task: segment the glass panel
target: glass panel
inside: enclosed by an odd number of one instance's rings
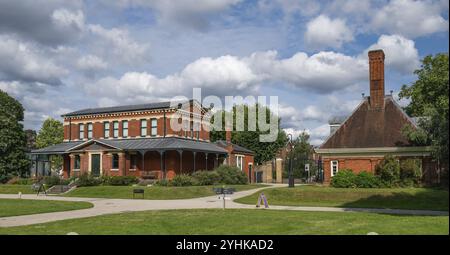
[[[110,124],[109,122],[105,122],[104,125],[104,136],[105,138],[109,138],[110,130]]]
[[[144,137],[147,135],[147,120],[141,120],[141,136]]]
[[[116,120],[114,123],[113,121],[113,134],[114,138],[117,138],[119,135],[119,124]]]
[[[118,169],[119,167],[119,158],[118,154],[113,154],[112,159],[112,169]]]
[[[151,136],[156,136],[157,134],[157,119],[151,119]]]
[[[84,139],[84,124],[79,124],[79,139]]]
[[[122,124],[122,137],[126,137],[124,138],[128,137],[128,121],[123,121]]]
[[[88,123],[87,125],[88,131],[88,139],[91,139],[93,136],[93,125],[92,123]]]

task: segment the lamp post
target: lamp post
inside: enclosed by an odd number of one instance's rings
[[[291,188],[294,187],[294,183],[293,172],[292,167],[293,169],[292,163],[292,159],[294,146],[292,140],[292,134],[288,134],[289,138],[290,136],[290,141],[291,149],[289,153],[290,154],[289,157],[289,179],[288,183],[290,184],[287,186]]]

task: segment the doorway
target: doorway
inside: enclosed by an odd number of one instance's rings
[[[100,176],[100,154],[91,154],[91,175],[96,176]]]

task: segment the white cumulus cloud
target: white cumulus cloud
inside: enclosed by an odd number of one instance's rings
[[[325,15],[319,15],[319,16],[310,21],[306,24],[305,41],[307,46],[312,49],[331,48],[340,48],[344,43],[352,41],[354,40],[353,34],[349,27],[346,24],[345,20],[339,18],[331,19]]]

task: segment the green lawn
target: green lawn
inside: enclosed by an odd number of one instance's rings
[[[277,188],[264,190],[264,193],[268,200],[269,205],[310,206],[321,206],[363,208],[382,208],[438,210],[448,211],[449,207],[449,194],[447,190],[418,188],[373,189],[350,189],[326,187],[314,186],[301,186],[293,188]],[[259,193],[235,200],[235,202],[250,204],[256,204]]]
[[[20,192],[22,192],[22,194],[28,194],[37,193],[31,189],[31,185],[14,185],[4,184],[0,184],[0,194],[17,194]]]
[[[200,210],[173,210],[134,212],[60,221],[49,223],[26,226],[6,228],[0,228],[0,234],[66,234],[71,231],[81,234],[210,234],[243,234],[247,235],[262,234],[287,234],[291,235],[306,234],[357,234],[364,235],[370,232],[376,232],[380,234],[449,234],[449,216],[400,216],[364,213],[332,212],[302,212],[292,211],[240,209],[208,209]]]
[[[164,187],[160,186],[144,187],[120,186],[95,186],[91,187],[79,187],[63,196],[78,197],[107,198],[117,198],[128,199],[132,198],[132,190],[135,188],[141,188],[145,190],[145,199],[165,200],[166,199],[184,199],[209,196],[216,194],[212,191],[213,186],[199,186],[177,187]],[[266,185],[249,184],[251,185],[226,185],[226,187],[234,187],[237,191],[241,191],[263,187]],[[141,197],[141,195],[137,193],[136,197]],[[219,184],[213,187],[221,187]]]
[[[0,217],[23,215],[43,213],[52,212],[74,210],[90,208],[93,206],[91,203],[85,202],[74,202],[60,201],[38,200],[16,199],[0,199]]]

